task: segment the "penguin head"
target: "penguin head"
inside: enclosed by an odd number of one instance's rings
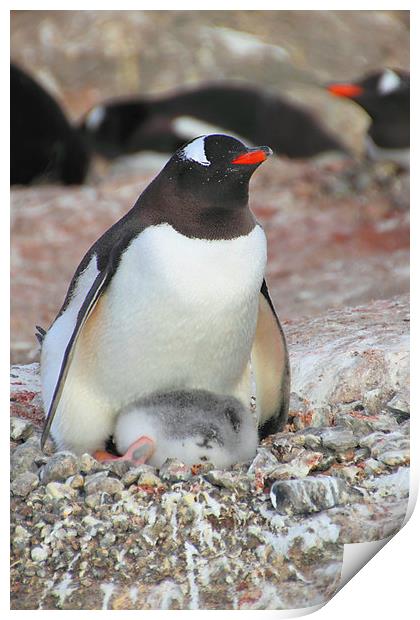
[[[180,200],[198,205],[230,207],[238,205],[248,205],[248,196],[249,180],[257,168],[272,154],[272,150],[267,146],[249,148],[240,141],[230,136],[221,134],[213,134],[198,137],[178,149],[159,175],[164,182],[170,184],[170,192]]]
[[[94,150],[107,159],[112,159],[130,152],[130,142],[134,133],[139,131],[145,125],[150,115],[148,106],[144,103],[132,101],[111,102],[95,106],[86,114],[80,125],[80,129]]]
[[[392,69],[386,68],[386,69],[372,73],[358,81],[343,83],[332,83],[327,86],[327,90],[334,95],[351,99],[369,110],[369,102],[377,102],[394,96],[409,92],[410,82],[409,73],[401,70]]]
[[[221,177],[228,178],[228,175],[243,176],[249,178],[259,165],[272,154],[272,150],[267,146],[249,148],[236,138],[222,134],[213,134],[198,137],[183,146],[176,152],[171,161],[181,170],[209,180]]]

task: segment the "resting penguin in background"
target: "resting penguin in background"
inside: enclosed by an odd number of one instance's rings
[[[377,161],[391,161],[399,165],[403,168],[409,168],[410,126],[410,78],[409,73],[401,70],[384,69],[370,74],[359,80],[345,83],[337,83],[329,84],[327,88],[334,95],[350,99],[362,107],[371,118],[371,123],[367,133],[366,142],[366,155],[369,159]]]
[[[99,104],[89,111],[81,124],[94,150],[110,159],[122,155],[147,150],[163,152],[173,152],[185,142],[200,133],[208,133],[216,128],[235,135],[254,144],[269,143],[275,154],[295,158],[310,157],[326,151],[347,151],[344,145],[324,128],[311,112],[267,89],[249,84],[212,83],[158,97],[120,99]]]
[[[59,105],[50,94],[24,71],[11,63],[11,80],[10,84],[11,100],[11,131],[10,135],[11,151],[11,184],[27,184],[41,182],[72,184],[82,184],[88,171],[90,156],[86,141],[81,132],[70,124]]]
[[[117,459],[147,462],[157,467],[161,466],[167,458],[176,458],[189,465],[210,461],[215,467],[226,468],[236,463],[248,461],[255,455],[258,441],[256,425],[251,413],[236,398],[219,396],[203,390],[195,391],[179,391],[155,394],[137,401],[123,410],[118,416],[114,434],[115,445],[122,457],[115,457],[105,452],[93,454],[101,460]]]
[[[77,269],[60,312],[44,337],[41,352],[41,373],[42,395],[47,418],[42,439],[42,446],[50,429],[59,449],[69,449],[78,454],[103,450],[114,429],[119,412],[132,403],[153,393],[178,390],[204,390],[236,398],[249,410],[251,395],[255,394],[260,438],[281,429],[287,417],[289,394],[289,362],[284,336],[264,279],[267,255],[265,235],[248,206],[249,180],[258,167],[272,153],[268,147],[249,148],[239,141],[227,135],[210,135],[197,138],[177,151],[159,174],[144,191],[132,209],[99,238],[87,253]]]

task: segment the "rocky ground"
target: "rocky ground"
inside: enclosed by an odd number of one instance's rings
[[[321,318],[297,320],[285,326],[291,352],[293,391],[288,428],[262,442],[254,461],[222,472],[209,465],[191,469],[176,461],[167,462],[159,471],[149,466],[131,467],[127,462],[102,464],[87,455],[77,458],[69,453],[55,453],[50,441],[44,455],[38,447],[42,415],[37,364],[11,367],[12,411],[11,431],[12,459],[12,607],[16,609],[199,609],[280,609],[312,606],[329,599],[339,584],[344,543],[380,540],[398,531],[405,517],[409,490],[408,305],[407,296],[341,311],[330,311]]]
[[[36,324],[48,327],[62,303],[70,278],[84,253],[98,236],[130,208],[140,192],[163,165],[166,158],[149,154],[118,161],[106,168],[97,161],[87,184],[76,189],[50,186],[11,189],[12,242],[11,389],[11,607],[15,609],[281,609],[316,605],[330,598],[339,584],[344,543],[379,540],[399,530],[407,509],[409,470],[409,178],[388,166],[366,167],[355,160],[324,157],[309,162],[272,158],[257,173],[251,184],[251,205],[267,234],[269,246],[268,283],[288,340],[292,369],[292,394],[289,421],[284,431],[265,440],[253,461],[222,472],[207,466],[190,469],[177,462],[166,463],[159,471],[146,465],[134,469],[127,463],[100,464],[91,457],[56,452],[49,441],[44,455],[38,447],[43,417],[38,371],[39,352],[33,333]],[[407,11],[267,11],[133,12],[21,11],[12,13],[12,57],[34,73],[61,100],[74,120],[92,105],[108,96],[162,91],[177,84],[224,77],[238,77],[268,85],[311,106],[332,129],[339,130],[356,154],[367,119],[355,106],[334,100],[318,89],[322,82],[353,77],[384,64],[408,67],[408,34]]]

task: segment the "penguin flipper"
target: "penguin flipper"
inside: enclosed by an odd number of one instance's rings
[[[65,350],[60,370],[49,409],[44,426],[41,438],[41,449],[43,449],[60,400],[77,341],[80,334],[83,328],[101,296],[105,290],[110,280],[112,274],[110,266],[98,274],[91,287],[79,311],[74,329],[69,340]]]
[[[288,352],[284,334],[269,293],[265,279],[264,278],[260,292],[259,307],[256,333],[251,354],[252,365],[256,386],[256,395],[260,413],[259,426],[259,438],[263,438],[282,429],[287,419],[288,414],[290,390],[290,366]]]

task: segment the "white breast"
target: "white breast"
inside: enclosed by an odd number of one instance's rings
[[[113,402],[118,406],[145,394],[164,389],[189,388],[206,389],[220,393],[231,393],[242,377],[251,349],[256,327],[259,293],[266,263],[266,240],[263,230],[257,226],[247,235],[231,240],[214,240],[190,239],[177,232],[167,223],[145,229],[132,243],[122,255],[118,270],[104,296],[102,318],[90,332],[91,342],[87,345],[95,348],[95,379]],[[90,365],[92,357],[81,351],[81,363]]]

